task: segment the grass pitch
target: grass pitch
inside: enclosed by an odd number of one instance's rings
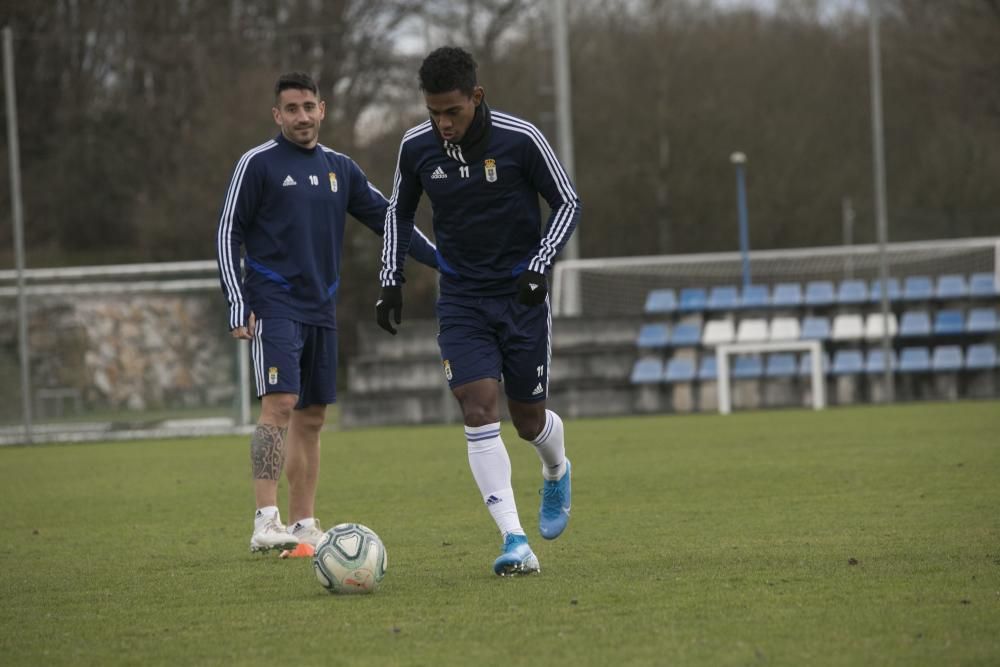
[[[357,520],[375,529],[387,544],[390,571],[377,595],[332,597],[315,582],[309,560],[285,561],[248,553],[252,509],[247,444],[242,438],[8,448],[0,450],[5,523],[0,544],[0,659],[4,664],[649,665],[983,665],[1000,663],[1000,402],[972,402],[804,411],[566,421],[574,475],[573,518],[566,534],[552,543],[537,537],[538,463],[535,454],[504,425],[522,520],[543,570],[536,578],[499,579],[490,570],[500,542],[469,473],[461,426],[326,433],[318,512],[325,524]]]

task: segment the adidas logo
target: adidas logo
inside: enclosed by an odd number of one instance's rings
[[[296,181],[289,175],[288,174],[282,183],[283,187],[293,186],[297,185]]]
[[[447,179],[447,175],[444,171],[440,165],[434,171],[431,176],[431,180],[443,179]]]
[[[535,389],[533,390],[532,394],[533,396],[541,394],[544,390],[542,384],[539,382]]]
[[[490,495],[486,500],[486,504],[489,506],[497,504],[503,500],[494,495]]]
[[[529,283],[529,285],[528,285],[530,290],[533,291],[537,290],[539,287],[539,285],[534,283]]]

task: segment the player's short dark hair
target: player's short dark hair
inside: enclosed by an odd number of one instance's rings
[[[281,92],[288,89],[297,89],[310,91],[319,98],[319,93],[318,86],[309,74],[295,71],[281,74],[278,79],[275,85],[274,91],[276,100],[280,96]]]
[[[466,95],[471,96],[477,84],[477,64],[470,54],[461,48],[445,46],[432,51],[424,60],[419,71],[420,87],[425,93],[436,94],[458,90]]]

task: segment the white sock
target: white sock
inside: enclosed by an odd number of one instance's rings
[[[266,506],[257,509],[255,513],[255,530],[261,528],[269,519],[273,518],[280,523],[280,516],[279,509],[275,506]]]
[[[551,410],[546,410],[546,422],[539,436],[532,442],[543,464],[542,469],[543,478],[547,480],[556,480],[562,477],[565,471],[565,459],[564,429],[561,418]]]
[[[301,527],[303,529],[308,529],[312,527],[317,523],[315,517],[309,517],[300,519],[294,522],[293,528],[297,526]]]
[[[465,427],[470,468],[486,505],[504,538],[509,534],[524,534],[519,519],[511,483],[511,466],[508,454],[500,435],[500,422],[478,427]]]

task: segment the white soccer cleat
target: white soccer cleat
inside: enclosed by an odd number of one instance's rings
[[[298,538],[291,534],[279,520],[276,516],[267,519],[263,524],[256,528],[250,542],[250,552],[266,552],[273,549],[280,549],[287,550],[294,549],[299,543]]]
[[[306,527],[297,522],[289,527],[289,531],[293,536],[297,538],[300,544],[308,544],[315,548],[326,533],[321,528],[317,520],[312,526]]]

